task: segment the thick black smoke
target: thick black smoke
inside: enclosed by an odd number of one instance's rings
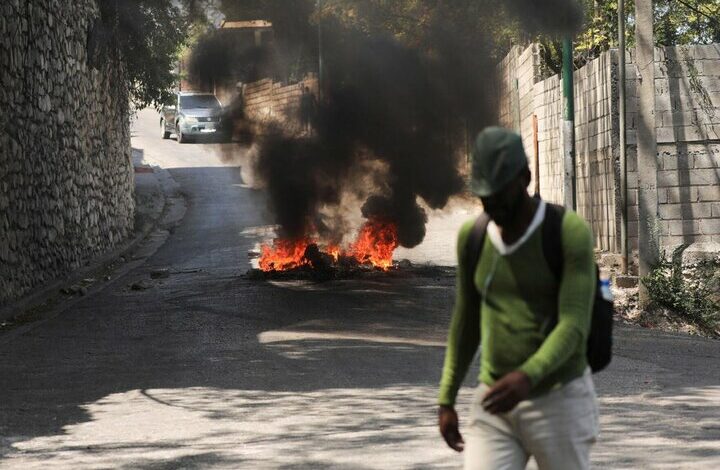
[[[317,228],[317,215],[320,207],[338,204],[343,191],[358,188],[350,179],[361,160],[377,160],[382,163],[384,181],[366,201],[361,210],[365,218],[391,221],[397,224],[399,243],[409,248],[418,244],[424,239],[427,216],[418,202],[418,196],[431,208],[442,208],[451,196],[461,191],[464,183],[458,170],[461,154],[456,146],[463,142],[466,120],[474,116],[478,124],[489,123],[494,114],[481,82],[476,86],[467,86],[467,77],[450,77],[446,54],[430,59],[391,40],[343,32],[341,37],[329,33],[328,42],[334,45],[327,53],[327,66],[324,78],[323,97],[319,102],[313,139],[289,137],[279,131],[263,137],[257,166],[258,174],[267,184],[273,211],[282,230],[282,236],[299,237]],[[458,60],[451,66],[470,68]]]
[[[318,123],[318,136],[321,142],[339,142],[327,149],[333,154],[340,147],[351,157],[377,158],[386,165],[385,186],[368,198],[361,210],[366,218],[389,220],[397,224],[400,244],[409,248],[418,244],[424,239],[426,215],[418,203],[418,196],[431,208],[443,208],[450,197],[463,189],[464,183],[458,170],[467,119],[473,118],[475,127],[490,123],[495,114],[488,96],[489,87],[479,75],[465,75],[473,66],[492,65],[471,63],[457,53],[445,34],[437,33],[436,55],[431,58],[386,38],[366,38],[359,34],[344,40],[337,38],[326,78],[326,100],[321,107]],[[476,80],[477,86],[469,86],[469,80]]]
[[[427,216],[419,201],[434,209],[445,207],[450,197],[462,191],[464,184],[460,169],[467,141],[482,127],[497,122],[495,68],[488,49],[492,43],[491,37],[477,42],[470,48],[442,25],[433,26],[423,50],[407,47],[388,37],[377,37],[326,24],[324,30],[322,94],[318,104],[311,135],[293,135],[280,126],[258,127],[257,141],[260,147],[256,168],[257,175],[266,183],[271,207],[279,225],[281,237],[297,238],[317,232],[334,241],[342,239],[342,228],[324,222],[321,210],[339,206],[343,193],[352,192],[363,196],[362,215],[367,218],[397,223],[399,243],[412,248],[424,239]],[[195,70],[202,74],[222,72],[232,60],[224,56],[213,58],[209,48],[197,56]],[[370,188],[358,180],[359,168],[374,167],[381,168]],[[511,6],[516,7],[524,2],[514,0]]]
[[[231,31],[220,29],[206,34],[194,47],[191,54],[188,73],[191,82],[202,89],[211,89],[216,82],[231,77],[247,83],[275,75],[277,71],[274,52],[269,46],[256,46],[249,44],[245,41],[238,41]]]
[[[565,0],[504,0],[505,7],[511,15],[519,19],[521,27],[528,33],[532,34],[545,33],[572,35],[577,32],[583,21],[583,10],[581,2]]]

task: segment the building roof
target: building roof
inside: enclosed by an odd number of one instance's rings
[[[251,20],[247,21],[223,21],[221,28],[226,29],[244,29],[267,28],[272,28],[272,23],[268,21],[264,20]]]

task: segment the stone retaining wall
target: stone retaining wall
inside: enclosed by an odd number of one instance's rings
[[[129,141],[128,100],[122,68],[117,60],[107,59],[95,64],[88,64],[88,47],[91,29],[99,12],[94,0],[43,0],[31,1],[5,0],[0,5],[0,150],[0,306],[26,293],[34,286],[58,277],[80,266],[92,257],[114,247],[132,232],[134,215],[133,178]]]

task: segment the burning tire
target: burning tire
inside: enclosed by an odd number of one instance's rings
[[[278,272],[299,270],[319,272],[334,272],[339,270],[344,271],[363,268],[376,270],[387,271],[393,268],[393,252],[398,246],[397,227],[394,223],[375,220],[369,220],[361,228],[354,243],[344,249],[338,245],[332,244],[318,245],[317,241],[306,237],[295,239],[275,239],[272,245],[262,245],[258,267],[265,272]]]

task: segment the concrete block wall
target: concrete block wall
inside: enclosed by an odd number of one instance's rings
[[[89,64],[87,48],[90,29],[99,13],[94,0],[40,0],[31,2],[6,1],[0,3],[0,150],[0,306],[26,293],[34,286],[58,277],[80,266],[91,257],[114,247],[131,233],[134,221],[133,174],[130,154],[128,96],[120,62],[111,59],[95,64]]]
[[[508,54],[498,66],[498,73],[499,77],[498,84],[498,103],[497,107],[500,121],[507,127],[514,128],[513,103],[515,100],[514,86],[516,74],[516,57],[519,53],[519,48],[515,45]]]
[[[521,134],[531,168],[534,169],[534,148],[532,120],[533,113],[538,116],[538,129],[540,180],[541,192],[544,198],[554,202],[562,201],[562,169],[561,162],[548,156],[560,151],[561,105],[561,89],[558,77],[552,77],[546,80],[540,81],[540,60],[537,47],[533,46],[525,49],[515,46],[498,66],[500,88],[499,105],[499,123],[505,127],[516,130]],[[535,181],[538,176],[533,171],[531,188],[535,188]]]
[[[257,122],[262,123],[278,122],[294,130],[299,130],[300,126],[299,119],[300,102],[303,88],[307,86],[317,97],[318,85],[316,77],[310,73],[302,82],[286,85],[274,82],[270,79],[265,79],[247,84],[245,91],[246,112],[250,118]]]
[[[613,55],[609,52],[575,72],[576,164],[578,211],[591,225],[599,248],[613,250],[618,242],[617,226],[615,220],[617,198],[613,160],[617,144],[617,129],[613,129],[613,113],[617,105],[613,101],[613,94],[618,86],[612,82],[616,70],[613,66]],[[511,113],[501,111],[499,118],[502,125],[519,130],[530,161],[530,168],[534,169],[534,154],[533,115],[537,117],[539,175],[533,174],[532,188],[535,183],[535,178],[539,178],[541,196],[550,202],[563,203],[562,119],[562,87],[560,75],[540,80],[540,59],[537,46],[533,45],[522,51],[514,49],[499,66],[500,80],[506,84],[501,89],[514,91],[518,96],[520,122],[518,126]],[[501,103],[511,103],[514,97],[501,97]]]
[[[720,44],[657,48],[655,54],[656,113],[655,117],[658,146],[658,210],[659,220],[657,228],[662,247],[668,252],[680,244],[692,244],[691,250],[706,252],[720,252]],[[629,234],[631,245],[637,248],[637,182],[635,137],[637,82],[635,76],[633,55],[628,53],[628,79],[629,171],[629,189],[628,199],[630,219]]]
[[[662,246],[668,251],[681,243],[692,243],[697,251],[720,251],[720,92],[720,44],[661,48],[656,49],[656,124],[659,166],[658,178],[659,220],[657,227]],[[576,171],[578,211],[592,226],[598,249],[619,251],[620,212],[619,181],[619,113],[618,108],[617,51],[609,51],[575,72]],[[497,68],[505,95],[500,98],[500,103],[511,103],[514,98],[520,103],[520,123],[501,105],[500,124],[520,130],[533,168],[533,150],[532,117],[537,115],[541,194],[547,201],[562,202],[562,101],[560,76],[540,79],[535,46],[522,50],[514,49]],[[636,157],[637,77],[632,54],[627,56],[627,127],[629,240],[632,248],[637,249],[637,161]],[[517,98],[507,96],[508,90],[517,94]]]
[[[515,45],[498,66],[498,70],[499,78],[498,83],[499,87],[497,108],[500,122],[506,127],[514,129],[519,129],[519,124],[516,120],[517,110],[519,110],[519,95],[516,89],[517,78],[517,64],[518,58],[523,50]]]
[[[617,96],[617,59],[615,51],[607,51],[574,73],[575,115],[575,136],[577,195],[577,211],[591,224],[597,248],[608,251],[619,250],[619,226],[616,219],[617,207],[619,196],[619,173],[616,169],[615,160],[619,155],[619,134],[617,118],[618,107]]]
[[[533,175],[534,179],[539,177],[540,194],[545,200],[556,203],[563,203],[563,170],[562,159],[557,157],[562,155],[562,91],[561,82],[559,76],[554,76],[537,83],[533,86],[534,102],[534,108],[528,120],[532,120],[532,114],[537,115],[538,123],[539,175]],[[531,134],[524,138],[526,149],[533,149],[532,134]],[[531,161],[534,156],[530,155]]]
[[[525,148],[529,151],[529,156],[532,157],[533,141],[532,115],[536,105],[535,101],[536,94],[534,90],[535,84],[540,78],[540,58],[537,45],[531,45],[522,52],[518,58],[517,75],[517,87],[519,98],[519,113],[521,118],[519,128]]]

